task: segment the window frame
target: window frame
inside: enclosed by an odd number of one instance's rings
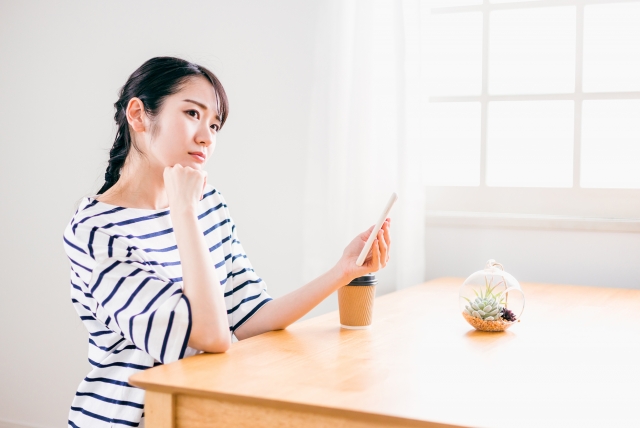
[[[428,103],[462,102],[479,102],[481,107],[480,164],[480,186],[441,186],[425,185],[427,196],[426,206],[428,223],[443,224],[488,224],[487,219],[496,224],[511,216],[511,225],[517,225],[519,221],[526,227],[533,227],[625,231],[640,232],[640,189],[604,188],[580,188],[581,162],[582,103],[586,100],[640,99],[640,91],[614,92],[582,92],[582,79],[584,22],[584,7],[590,5],[620,3],[639,3],[639,0],[541,0],[525,2],[492,4],[485,0],[480,5],[431,7],[428,14],[482,12],[482,86],[480,95],[458,96],[427,96]],[[487,114],[489,102],[500,101],[532,101],[537,100],[570,100],[574,102],[573,186],[564,188],[520,187],[505,187],[487,186],[486,181]],[[491,11],[564,6],[576,6],[575,85],[574,92],[566,93],[538,94],[492,95],[488,93],[490,15]]]

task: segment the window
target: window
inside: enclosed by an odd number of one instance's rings
[[[424,181],[427,187],[429,211],[441,213],[507,213],[534,216],[564,216],[574,218],[631,219],[640,217],[640,24],[640,1],[594,0],[427,0],[424,18],[424,80],[429,96],[426,104]]]

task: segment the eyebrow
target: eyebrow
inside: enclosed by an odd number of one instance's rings
[[[206,105],[196,101],[189,99],[185,99],[182,101],[189,102],[195,104],[205,110],[209,110],[208,109]],[[216,114],[215,118],[219,121],[221,120],[219,116]]]

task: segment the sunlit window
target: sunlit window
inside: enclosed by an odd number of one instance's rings
[[[617,2],[604,0],[520,0],[436,1],[427,1],[429,9],[424,22],[424,77],[429,96],[426,112],[424,183],[430,186],[497,188],[586,189],[640,189],[640,1]]]

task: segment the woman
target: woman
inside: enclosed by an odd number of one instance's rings
[[[72,302],[89,332],[89,360],[94,368],[80,385],[70,410],[69,427],[143,426],[144,391],[127,384],[128,377],[138,371],[203,352],[225,352],[230,346],[232,333],[240,340],[268,331],[284,329],[352,279],[384,267],[389,259],[390,221],[386,221],[363,266],[356,266],[355,261],[371,230],[359,234],[346,248],[336,265],[326,273],[300,288],[274,300],[266,293],[266,284],[254,271],[243,249],[223,196],[206,182],[205,164],[214,152],[217,132],[223,127],[229,112],[227,97],[218,79],[206,68],[177,58],[159,57],[147,61],[128,78],[115,105],[117,132],[105,178],[106,182],[96,196],[84,198],[64,233],[64,244],[71,266]]]

